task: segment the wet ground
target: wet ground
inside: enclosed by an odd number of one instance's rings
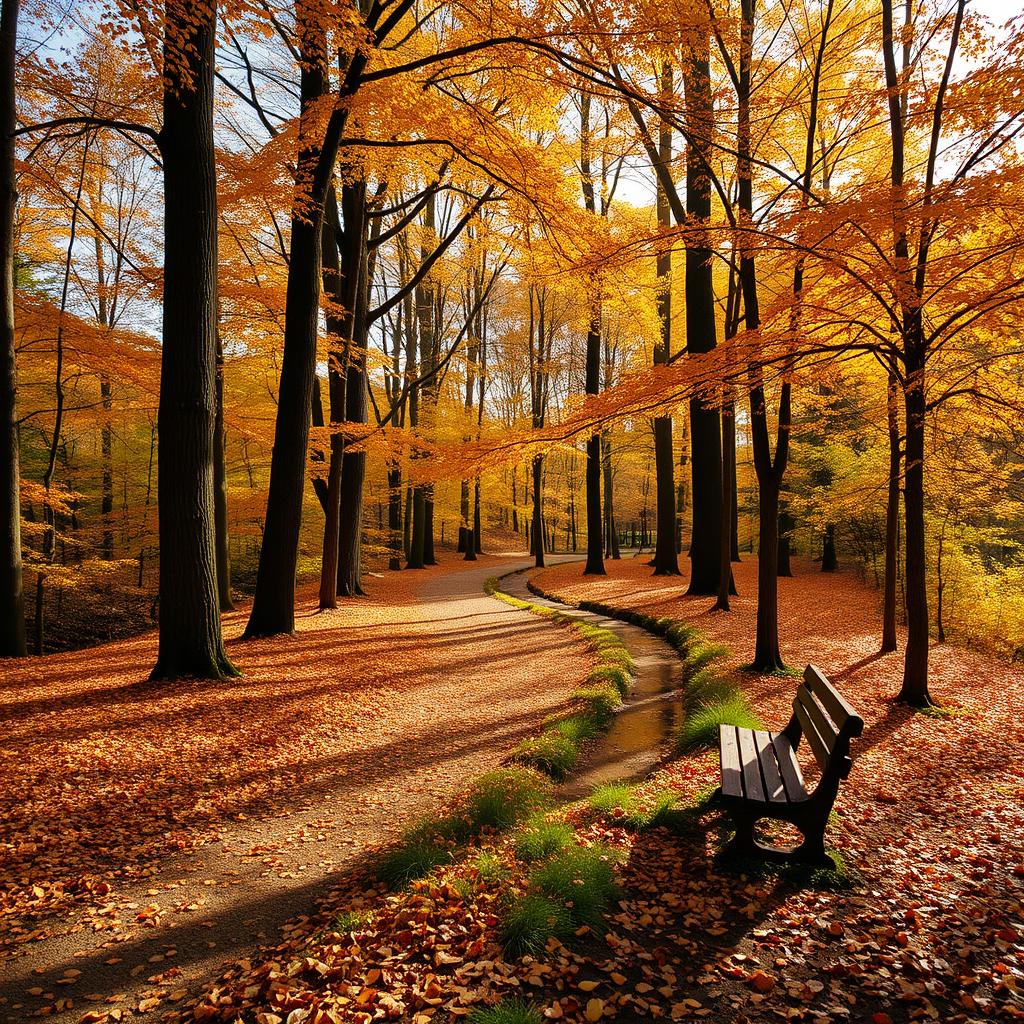
[[[528,590],[530,570],[505,575],[500,582],[501,590],[520,599],[557,610],[585,622],[611,631],[621,638],[635,661],[637,671],[635,682],[623,708],[616,715],[609,730],[591,744],[580,767],[561,788],[561,794],[571,799],[589,794],[596,785],[619,780],[635,781],[643,778],[661,762],[682,721],[681,688],[683,684],[682,662],[670,644],[639,627],[541,597]]]

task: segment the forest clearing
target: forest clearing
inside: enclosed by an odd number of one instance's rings
[[[286,1024],[522,1024],[660,1021],[974,1024],[1024,1016],[1024,15],[1008,0],[683,0],[600,4],[518,0],[0,0],[0,1022]]]

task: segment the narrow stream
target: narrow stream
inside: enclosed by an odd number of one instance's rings
[[[682,722],[683,710],[679,692],[683,684],[682,664],[676,652],[663,640],[636,626],[542,598],[527,590],[529,569],[501,578],[500,590],[521,599],[550,608],[613,632],[623,640],[637,667],[636,680],[623,708],[617,713],[608,731],[595,739],[587,748],[576,772],[560,789],[562,796],[572,799],[587,795],[596,785],[619,780],[636,781],[646,776],[661,760]]]

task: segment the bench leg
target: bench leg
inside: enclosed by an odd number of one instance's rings
[[[826,853],[824,845],[824,827],[810,826],[804,834],[804,841],[791,852],[791,859],[796,862],[835,870],[836,865],[832,857]]]
[[[758,847],[754,839],[754,826],[756,822],[756,818],[740,813],[733,812],[729,815],[736,833],[722,851],[721,856],[726,859],[741,858],[747,858],[755,855]]]

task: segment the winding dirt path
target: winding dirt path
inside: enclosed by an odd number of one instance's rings
[[[71,654],[4,664],[0,708],[5,725],[0,759],[0,1021],[58,1015],[67,1020],[129,1020],[139,1013],[156,1015],[199,989],[223,964],[279,937],[281,926],[314,905],[414,817],[436,808],[557,711],[594,662],[589,650],[571,633],[484,596],[485,577],[524,564],[522,559],[485,558],[470,566],[449,557],[446,566],[368,580],[369,596],[322,615],[304,602],[295,637],[240,642],[244,612],[225,620],[232,658],[246,671],[243,679],[219,684],[181,683],[156,688],[143,682],[155,655],[155,634]]]

